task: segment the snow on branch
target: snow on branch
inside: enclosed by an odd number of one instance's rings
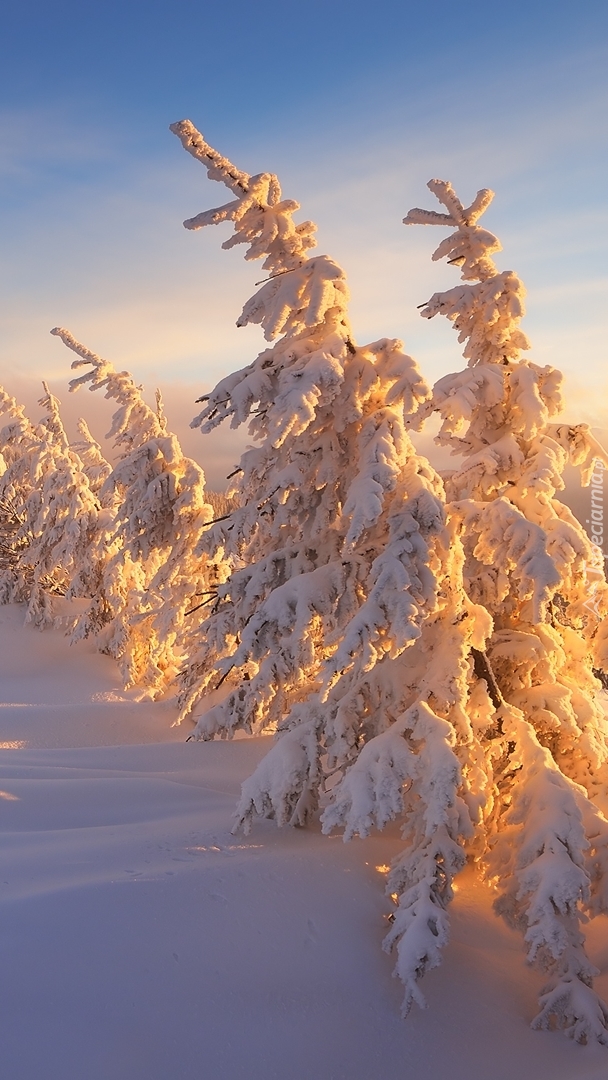
[[[458,230],[442,242],[432,256],[434,261],[446,256],[451,263],[462,267],[462,277],[466,280],[479,278],[485,281],[497,272],[490,255],[501,250],[501,244],[493,234],[478,227],[476,223],[495,197],[490,189],[480,189],[470,207],[464,208],[450,183],[435,179],[429,181],[427,186],[447,210],[447,214],[413,208],[402,221],[407,225],[416,224],[446,225]]]
[[[578,1042],[599,1042],[608,1046],[608,1009],[591,987],[593,979],[599,973],[586,956],[580,926],[591,898],[591,881],[587,868],[587,852],[591,844],[585,834],[585,817],[598,818],[584,790],[563,776],[548,750],[540,744],[533,729],[518,710],[506,708],[501,712],[504,736],[513,741],[509,773],[503,793],[502,826],[491,846],[488,865],[501,893],[495,906],[511,925],[524,930],[529,961],[548,973],[549,980],[540,997],[541,1010],[531,1026],[538,1028],[559,1027]],[[608,823],[603,821],[604,845],[608,836]],[[525,776],[525,783],[520,782],[520,770]]]
[[[183,120],[170,125],[170,129],[180,140],[185,150],[207,167],[209,179],[221,181],[231,190],[239,195],[249,192],[250,175],[237,169],[232,163],[207,144],[202,135],[189,120]]]
[[[540,623],[544,614],[544,607],[561,581],[561,577],[553,560],[547,551],[547,537],[540,527],[526,520],[525,516],[510,504],[507,499],[499,498],[488,503],[465,501],[451,505],[451,514],[461,522],[461,527],[468,537],[475,536],[477,540],[472,553],[478,562],[488,566],[499,566],[519,583],[519,599],[523,601],[531,599],[530,623]],[[484,601],[492,606],[500,601],[499,596],[485,596]]]
[[[406,987],[402,1015],[407,1016],[414,1000],[422,1008],[426,1002],[417,983],[423,975],[441,963],[441,948],[448,942],[449,922],[446,908],[453,895],[452,880],[465,864],[466,855],[461,842],[474,832],[467,809],[459,794],[461,783],[461,766],[454,752],[455,734],[452,725],[440,717],[423,701],[414,705],[385,732],[370,740],[362,749],[355,763],[347,770],[323,816],[323,832],[331,832],[337,825],[345,828],[344,840],[354,835],[367,836],[372,826],[383,828],[389,821],[405,816],[404,837],[408,842],[407,848],[394,864],[389,877],[388,888],[398,893],[399,901],[391,929],[384,942],[387,951],[397,948],[396,972]]]
[[[449,263],[461,267],[461,276],[465,282],[478,281],[476,285],[466,285],[433,295],[420,312],[427,319],[441,312],[454,324],[461,342],[466,342],[464,353],[470,365],[482,363],[506,363],[519,358],[520,351],[530,348],[528,340],[517,326],[524,313],[525,290],[520,280],[512,271],[498,272],[491,256],[502,248],[495,235],[477,226],[477,221],[492,201],[493,193],[487,189],[480,190],[471,206],[465,209],[448,181],[430,180],[428,187],[449,211],[448,215],[414,209],[403,219],[405,224],[433,224],[448,225],[454,230],[439,246],[433,254],[433,261],[446,257]]]
[[[72,448],[79,456],[92,489],[98,496],[112,471],[112,467],[103,454],[101,446],[93,437],[84,418],[80,418],[77,422],[77,429],[80,436],[79,440],[72,443]]]
[[[170,130],[179,137],[185,149],[206,166],[209,178],[223,183],[238,196],[236,200],[217,209],[206,211],[184,222],[185,227],[193,230],[225,221],[233,222],[235,229],[234,236],[223,244],[224,249],[244,242],[250,245],[245,259],[265,258],[264,267],[273,277],[296,269],[302,265],[307,250],[316,244],[314,237],[316,226],[310,221],[295,226],[291,216],[301,207],[294,200],[282,200],[280,185],[276,175],[266,173],[252,176],[237,169],[229,161],[208,145],[190,121],[184,120],[169,126]],[[266,290],[258,294],[257,309],[278,290]],[[238,325],[243,325],[248,321],[261,321],[244,312]]]
[[[575,425],[559,424],[549,425],[547,433],[568,451],[570,463],[581,468],[581,484],[585,487],[589,485],[591,477],[594,471],[596,461],[601,461],[605,467],[608,467],[608,453],[592,434],[588,424],[583,423]]]
[[[242,828],[245,833],[249,833],[254,815],[269,818],[274,818],[279,826],[287,824],[303,826],[309,821],[318,804],[318,789],[321,772],[319,757],[319,743],[314,723],[310,721],[290,730],[276,743],[257,768],[252,776],[243,783],[241,796],[235,815],[234,833]]]
[[[68,440],[59,410],[60,401],[50,392],[47,382],[43,381],[43,386],[45,393],[38,403],[41,407],[45,408],[47,414],[42,421],[42,425],[50,434],[53,439],[65,450],[69,444]]]
[[[314,223],[307,221],[296,225],[292,219],[300,204],[292,200],[283,200],[279,181],[274,174],[265,173],[252,177],[238,170],[208,146],[189,120],[170,126],[189,152],[207,165],[210,178],[226,184],[240,197],[218,209],[207,211],[183,223],[187,228],[196,229],[225,221],[233,222],[235,234],[221,246],[230,248],[238,244],[248,244],[245,259],[265,259],[263,264],[270,277],[244,307],[236,325],[261,324],[267,340],[271,341],[282,334],[289,338],[313,334],[322,328],[326,338],[328,330],[338,334],[342,345],[349,333],[346,317],[348,293],[343,272],[327,255],[308,259],[306,252],[316,245]],[[242,413],[243,405],[236,400],[237,390],[246,393],[247,411],[262,398],[264,363],[269,358],[261,356],[255,364],[220,384],[208,399],[208,404],[194,423],[197,427],[209,420],[217,423],[227,415]]]
[[[73,369],[89,365],[91,370],[70,381],[69,388],[71,393],[90,382],[90,391],[105,389],[105,398],[117,400],[120,407],[113,415],[112,426],[106,437],[114,439],[117,447],[126,447],[126,453],[149,438],[161,437],[166,433],[157,412],[144,401],[141,390],[129,372],[117,372],[112,363],[103,359],[76,340],[68,329],[56,327],[50,333],[57,337],[80,358],[72,362]]]

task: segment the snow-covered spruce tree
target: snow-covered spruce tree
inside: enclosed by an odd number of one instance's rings
[[[32,492],[30,461],[31,454],[40,442],[40,436],[25,414],[25,409],[1,387],[0,390],[0,603],[25,602],[29,597],[33,570],[27,559],[27,550],[32,539],[26,512],[26,507]]]
[[[34,567],[34,577],[28,607],[28,616],[41,626],[51,623],[54,618],[53,604],[48,602],[48,580],[63,580],[62,592],[69,594],[71,581],[77,575],[91,545],[96,542],[101,526],[100,505],[77,453],[70,445],[59,412],[59,402],[44,383],[45,394],[38,403],[46,410],[40,424],[42,439],[32,461],[32,479],[35,484],[35,497],[30,498],[32,540],[27,554]]]
[[[448,934],[447,906],[452,897],[452,877],[466,863],[465,841],[472,836],[489,788],[481,737],[494,713],[485,682],[475,675],[471,649],[482,651],[493,624],[484,609],[470,601],[462,587],[463,550],[454,526],[445,526],[442,482],[426,460],[415,454],[407,429],[429,393],[413,361],[394,339],[357,347],[347,317],[347,290],[343,271],[327,256],[308,257],[314,226],[293,224],[294,201],[283,201],[275,175],[247,176],[211,148],[187,120],[172,127],[186,149],[235,194],[233,202],[185,222],[189,229],[230,220],[236,231],[223,247],[248,243],[247,258],[263,258],[268,279],[245,307],[238,323],[259,322],[271,344],[247,367],[223,380],[208,397],[194,425],[208,431],[229,417],[233,427],[246,422],[259,445],[242,456],[237,486],[238,508],[203,534],[200,551],[223,544],[236,566],[200,628],[200,646],[184,676],[182,715],[195,712],[197,738],[230,737],[239,727],[251,733],[278,732],[273,748],[244,786],[236,821],[247,830],[255,814],[302,825],[323,799],[325,832],[343,826],[346,838],[402,818],[407,848],[393,871],[389,888],[401,897],[386,947],[397,946],[397,971],[406,986],[405,1013],[414,1000],[424,1003],[417,981],[438,962]]]
[[[469,598],[489,611],[495,626],[484,657],[478,656],[478,668],[491,689],[495,708],[487,713],[480,728],[489,796],[483,809],[486,835],[485,866],[499,893],[495,908],[524,933],[530,961],[548,972],[548,980],[533,1027],[559,1026],[578,1041],[597,1040],[608,1045],[608,1009],[591,988],[595,970],[585,954],[580,924],[588,915],[608,911],[608,823],[600,810],[608,807],[608,728],[593,667],[606,668],[608,587],[583,528],[555,493],[564,487],[561,475],[568,459],[582,466],[586,483],[596,458],[608,459],[586,427],[550,423],[561,408],[561,373],[520,357],[530,346],[520,328],[525,290],[513,271],[498,272],[491,255],[501,249],[497,238],[476,224],[494,195],[481,190],[470,207],[464,208],[449,183],[433,179],[428,185],[446,212],[413,209],[404,219],[406,224],[436,224],[452,230],[433,254],[461,267],[464,284],[432,296],[421,312],[426,319],[442,313],[455,325],[469,365],[465,370],[442,378],[421,410],[423,416],[437,410],[443,421],[437,441],[450,446],[463,462],[446,480],[449,520],[458,528],[465,550],[464,579]]]
[[[103,454],[101,446],[93,437],[84,418],[79,418],[76,426],[81,438],[71,444],[73,450],[78,454],[91,488],[98,496],[112,471],[112,467]],[[111,505],[114,497],[113,491],[104,492],[104,501]]]
[[[10,419],[0,435],[4,453],[5,470],[0,483],[7,524],[12,534],[11,556],[3,570],[2,595],[4,600],[27,602],[27,618],[42,627],[54,620],[53,594],[65,594],[75,569],[97,526],[99,504],[90,488],[78,455],[70,448],[59,412],[59,403],[44,383],[45,394],[39,403],[46,411],[38,426],[32,425],[14,399],[4,395],[1,407]]]
[[[184,659],[184,638],[188,630],[187,615],[199,596],[214,591],[226,572],[221,561],[193,555],[203,527],[214,515],[204,496],[204,474],[197,464],[184,456],[176,436],[168,431],[159,394],[156,410],[148,406],[129,372],[117,372],[114,367],[79,343],[63,328],[51,330],[79,357],[71,366],[90,369],[69,383],[72,392],[88,382],[92,391],[104,388],[106,397],[119,403],[107,438],[113,439],[121,458],[101,482],[106,466],[84,427],[80,430],[87,444],[86,458],[90,476],[94,474],[102,506],[109,508],[106,530],[90,548],[78,579],[73,582],[70,594],[91,596],[91,607],[75,621],[74,634],[76,638],[94,634],[101,648],[119,661],[127,686],[140,684],[157,693],[167,689]]]

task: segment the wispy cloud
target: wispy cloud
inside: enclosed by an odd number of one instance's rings
[[[40,106],[26,108],[0,108],[0,180],[37,180],[42,170],[47,175],[58,167],[69,168],[100,165],[113,157],[113,141],[109,132],[98,125],[94,128],[70,118],[65,106],[54,105]]]
[[[415,308],[434,292],[457,283],[455,270],[430,263],[430,254],[442,235],[440,230],[404,229],[400,220],[412,204],[433,205],[424,183],[433,174],[452,179],[467,198],[480,186],[493,185],[499,194],[486,218],[505,244],[498,264],[516,268],[528,287],[527,331],[534,342],[534,359],[565,369],[570,395],[569,416],[608,426],[608,407],[602,401],[608,320],[601,298],[606,282],[603,247],[598,228],[603,152],[599,149],[607,113],[594,78],[571,85],[566,59],[562,70],[541,68],[522,76],[507,102],[503,74],[488,80],[473,102],[468,81],[453,77],[450,97],[444,78],[416,109],[391,100],[374,127],[366,116],[364,137],[353,139],[356,122],[342,134],[329,123],[317,136],[290,128],[278,136],[266,131],[254,148],[241,136],[242,167],[278,169],[286,195],[300,199],[303,215],[319,222],[319,249],[333,255],[347,269],[352,292],[352,319],[360,342],[387,335],[402,337],[430,381],[462,364],[455,336],[446,322],[422,320]],[[71,358],[49,334],[50,327],[62,323],[90,347],[134,372],[151,390],[156,383],[175,387],[175,410],[184,409],[183,431],[193,414],[192,400],[229,370],[248,363],[264,344],[257,328],[236,329],[235,322],[260,273],[259,265],[243,264],[241,253],[218,250],[228,232],[215,228],[193,235],[181,229],[181,219],[227,198],[164,132],[147,158],[131,154],[124,131],[112,132],[98,124],[77,128],[59,107],[0,114],[1,173],[11,197],[1,256],[0,352],[6,385],[20,375],[45,376],[65,387]],[[222,455],[220,436],[211,454]],[[222,444],[228,453],[234,433]]]

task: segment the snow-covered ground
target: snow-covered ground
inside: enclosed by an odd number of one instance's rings
[[[575,1046],[561,1035],[529,1030],[541,979],[525,967],[520,940],[490,913],[491,896],[470,877],[463,877],[453,908],[453,932],[443,965],[423,981],[430,1008],[400,1020],[401,989],[380,946],[390,908],[377,867],[388,863],[398,844],[393,834],[345,844],[313,830],[278,830],[270,823],[259,824],[247,839],[230,835],[231,818],[240,783],[263,754],[268,740],[185,744],[186,731],[169,727],[173,714],[167,706],[136,701],[120,691],[116,666],[84,644],[71,649],[61,634],[24,627],[22,609],[0,606],[0,811],[2,823],[0,1005],[2,1076],[8,1080],[390,1080],[435,1080],[607,1080],[608,1050]],[[602,971],[597,988],[608,997],[608,920],[597,920],[590,930],[591,956]]]

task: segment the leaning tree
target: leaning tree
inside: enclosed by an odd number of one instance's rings
[[[109,472],[85,425],[79,429],[85,443],[85,460],[107,514],[106,527],[90,546],[71,585],[69,596],[89,596],[89,607],[75,618],[73,639],[94,635],[100,648],[118,660],[127,686],[142,685],[154,693],[166,692],[184,661],[189,612],[197,607],[199,595],[213,592],[226,573],[220,555],[215,560],[193,556],[201,532],[214,513],[205,499],[203,470],[192,460],[184,456],[177,437],[168,430],[159,393],[156,410],[147,404],[129,371],[117,372],[113,365],[77,342],[68,330],[58,327],[50,331],[78,356],[71,367],[89,369],[69,383],[71,392],[88,383],[91,391],[105,390],[105,396],[117,403],[108,438],[112,439],[120,458]]]
[[[502,247],[494,235],[477,225],[494,194],[483,189],[465,209],[449,183],[433,179],[429,185],[444,211],[410,210],[404,223],[438,225],[451,230],[432,256],[460,267],[463,284],[432,296],[420,313],[427,318],[445,314],[457,331],[469,366],[439,380],[421,413],[439,412],[442,422],[437,441],[450,447],[460,462],[446,479],[447,513],[460,535],[465,552],[464,586],[468,596],[492,616],[493,628],[485,656],[476,656],[477,673],[484,674],[494,706],[479,727],[488,795],[479,812],[483,841],[476,855],[497,890],[496,909],[525,934],[529,960],[549,973],[534,1027],[561,1026],[577,1040],[597,1039],[608,1044],[608,1010],[591,989],[595,970],[585,954],[581,924],[589,915],[608,912],[608,824],[601,811],[608,808],[608,728],[595,669],[608,667],[608,592],[601,559],[573,514],[555,495],[565,486],[561,476],[568,460],[581,467],[587,484],[596,459],[608,459],[585,425],[552,424],[562,406],[560,372],[550,366],[540,367],[520,355],[531,347],[519,326],[526,291],[513,271],[498,272],[491,256]]]
[[[274,175],[248,176],[211,148],[187,120],[172,126],[185,148],[236,198],[185,223],[191,229],[231,221],[235,233],[223,245],[248,244],[247,259],[263,258],[267,278],[244,308],[237,324],[260,323],[270,344],[251,364],[225,379],[205,398],[203,411],[193,423],[207,432],[227,418],[235,427],[247,422],[257,445],[244,453],[236,477],[237,508],[203,532],[200,553],[223,546],[234,568],[202,619],[198,649],[184,675],[182,714],[196,716],[196,738],[229,737],[240,728],[250,733],[277,732],[275,745],[243,788],[236,821],[248,829],[255,814],[302,825],[322,801],[324,829],[342,827],[346,838],[401,819],[406,847],[390,873],[389,890],[400,898],[386,945],[397,950],[397,970],[406,987],[405,1010],[423,999],[417,982],[427,970],[437,965],[447,936],[453,876],[483,849],[483,822],[489,818],[496,786],[488,748],[497,725],[493,683],[484,649],[493,627],[488,609],[470,597],[464,586],[465,555],[457,517],[445,518],[441,477],[414,450],[407,429],[422,422],[429,391],[399,341],[389,339],[358,346],[347,318],[347,291],[343,271],[326,256],[308,256],[314,241],[312,223],[293,224],[296,202],[284,200]],[[517,533],[509,553],[523,595],[544,598],[559,576],[541,530],[513,507],[509,523]]]
[[[0,483],[0,513],[2,540],[2,566],[0,572],[0,599],[4,602],[14,601],[27,603],[26,618],[41,627],[54,623],[56,613],[53,596],[66,594],[79,565],[100,527],[100,507],[78,454],[70,445],[59,413],[59,403],[44,382],[44,395],[39,402],[45,413],[38,425],[32,424],[16,401],[1,391],[0,396],[0,411],[8,421],[0,431],[3,467]]]
[[[0,603],[28,601],[33,571],[26,554],[32,540],[28,510],[34,487],[31,476],[30,459],[36,452],[41,441],[41,434],[25,415],[25,408],[0,386]]]

